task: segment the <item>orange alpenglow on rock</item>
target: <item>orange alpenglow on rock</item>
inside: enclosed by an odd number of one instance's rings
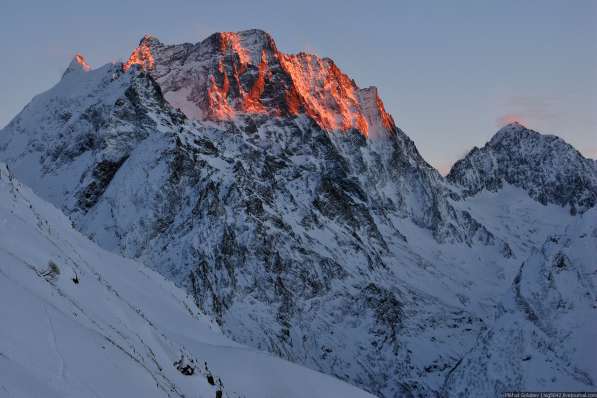
[[[266,109],[260,101],[260,99],[263,93],[265,86],[266,75],[268,70],[267,61],[267,56],[265,50],[262,50],[257,79],[247,94],[243,94],[244,99],[242,108],[244,112],[251,113],[267,113]]]
[[[307,115],[324,130],[346,132],[354,129],[367,137],[392,133],[396,130],[393,118],[386,112],[374,86],[362,90],[329,59],[306,53],[285,54],[277,50],[275,43],[269,34],[257,29],[235,33],[231,32],[217,33],[197,44],[163,45],[153,36],[145,36],[123,67],[125,71],[135,64],[140,65],[154,77],[168,100],[192,118],[203,118],[211,120],[230,120],[241,114],[267,114],[273,116],[290,116]]]
[[[87,63],[83,55],[77,52],[64,72],[62,76],[63,78],[68,75],[75,74],[75,75],[81,72],[88,72],[91,70],[91,66]]]
[[[342,73],[330,59],[322,59],[314,55],[303,53],[293,55],[280,54],[281,65],[291,78],[297,90],[304,112],[317,122],[323,129],[333,131],[345,131],[354,128],[367,135],[368,129],[368,124],[360,109],[358,93],[358,89],[352,80]]]
[[[149,70],[153,69],[155,63],[153,56],[149,47],[146,41],[146,39],[153,37],[147,34],[139,45],[131,54],[127,62],[123,66],[124,71],[128,71],[132,65],[141,65],[145,70]]]
[[[230,119],[235,115],[235,111],[228,102],[228,94],[230,83],[227,75],[223,74],[223,83],[221,87],[216,83],[214,76],[210,76],[210,83],[207,95],[208,103],[209,115],[217,120],[225,120]],[[219,65],[219,69],[223,72],[223,66],[221,62]]]
[[[91,70],[91,66],[87,63],[83,55],[77,52],[74,59],[77,64],[80,65],[83,70],[86,71],[86,72]]]

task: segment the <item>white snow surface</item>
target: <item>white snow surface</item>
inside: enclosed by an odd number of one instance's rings
[[[366,397],[370,395],[332,377],[307,369],[233,342],[222,335],[218,327],[198,311],[194,302],[181,290],[141,264],[102,250],[72,228],[70,220],[51,205],[35,196],[29,189],[16,181],[4,164],[0,165],[0,397],[57,397],[214,397],[221,379],[225,397]],[[188,376],[178,371],[174,363],[182,358],[184,364],[195,364],[195,374]],[[50,261],[59,267],[59,275],[48,274]],[[207,374],[213,375],[216,385],[209,385]]]

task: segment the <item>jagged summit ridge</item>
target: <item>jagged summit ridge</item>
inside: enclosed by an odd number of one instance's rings
[[[463,187],[465,195],[473,195],[484,189],[495,191],[499,189],[506,183],[525,189],[531,197],[543,204],[552,203],[569,208],[572,213],[585,211],[597,204],[597,168],[593,160],[585,158],[573,147],[557,136],[551,135],[544,135],[515,122],[502,127],[483,148],[474,147],[462,160],[455,163],[447,178],[452,182]]]
[[[360,89],[353,80],[343,73],[331,59],[305,53],[287,54],[280,52],[271,36],[264,31],[253,29],[248,31],[215,33],[197,44],[165,45],[153,36],[146,35],[124,65],[125,71],[135,64],[141,65],[158,81],[167,99],[192,119],[231,120],[241,114],[261,114],[271,116],[296,116],[305,114],[327,131],[348,131],[354,128],[366,136],[381,136],[393,133],[396,127],[392,118],[385,110],[375,88]]]

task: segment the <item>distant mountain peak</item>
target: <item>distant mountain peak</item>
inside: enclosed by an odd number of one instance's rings
[[[483,148],[475,148],[455,164],[446,178],[463,187],[466,195],[473,195],[484,189],[496,192],[506,183],[525,189],[531,197],[543,204],[553,203],[562,206],[570,206],[570,212],[585,211],[597,204],[597,168],[592,160],[584,158],[574,147],[555,135],[545,135],[527,128],[520,123],[514,122],[502,127]]]
[[[540,133],[528,128],[524,125],[516,121],[509,123],[498,130],[491,139],[488,144],[496,143],[504,139],[514,140],[518,140],[523,139],[528,136],[534,134],[540,135]]]
[[[271,35],[264,31],[257,29],[253,29],[237,32],[221,32],[213,34],[219,39],[222,52],[231,51],[237,54],[241,57],[241,63],[257,65],[261,62],[261,55],[263,51],[270,51],[274,53],[278,51],[274,40]]]
[[[527,127],[518,121],[513,121],[503,126],[496,134],[498,134],[503,131],[504,132],[512,132],[519,131],[523,129],[527,129]]]

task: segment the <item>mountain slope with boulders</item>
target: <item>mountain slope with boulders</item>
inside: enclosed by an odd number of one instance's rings
[[[581,216],[574,216],[562,206],[572,205],[584,211],[590,208],[593,171],[587,166],[559,170],[565,162],[548,162],[532,151],[527,162],[512,163],[512,172],[502,171],[508,157],[524,159],[520,145],[506,145],[507,140],[523,140],[526,135],[500,132],[493,139],[501,155],[484,155],[457,163],[447,180],[424,161],[413,143],[386,111],[375,87],[361,89],[329,59],[303,53],[294,55],[281,53],[268,33],[252,30],[235,33],[217,33],[196,44],[166,45],[153,36],[145,36],[127,61],[91,70],[79,54],[56,86],[35,98],[0,134],[0,159],[7,162],[18,177],[70,216],[76,228],[106,249],[137,259],[189,291],[198,307],[213,317],[227,335],[235,340],[335,376],[380,396],[430,396],[446,390],[450,378],[496,323],[494,310],[518,273],[521,264],[544,241]],[[564,176],[549,183],[547,202],[534,193],[544,181],[535,174],[540,167],[551,167]],[[548,156],[571,156],[568,144],[544,145]],[[559,196],[576,177],[584,181],[572,196]]]

